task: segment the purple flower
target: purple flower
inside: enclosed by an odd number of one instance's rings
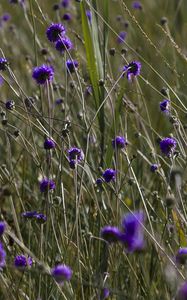
[[[97,178],[96,181],[96,185],[101,186],[103,182],[104,181],[100,178]]]
[[[116,138],[112,140],[112,145],[114,149],[117,148],[121,149],[126,147],[127,144],[128,146],[128,144],[125,138],[121,136],[116,136]]]
[[[68,157],[69,161],[73,161],[78,162],[82,161],[84,159],[84,155],[82,150],[76,147],[73,147],[69,149],[68,152]]]
[[[71,41],[68,37],[62,37],[61,39],[57,41],[55,46],[58,51],[62,53],[66,51],[67,50],[71,50],[73,47],[73,45]]]
[[[58,105],[62,104],[63,103],[63,99],[61,98],[57,99],[56,98],[55,104]]]
[[[102,175],[105,181],[105,182],[109,183],[110,181],[114,180],[116,175],[116,171],[112,169],[106,169],[103,173]]]
[[[101,233],[101,237],[109,243],[114,243],[119,241],[121,237],[121,233],[119,229],[117,227],[111,226],[106,226],[102,228]]]
[[[131,81],[132,77],[136,77],[136,76],[140,75],[141,65],[141,63],[137,61],[132,61],[132,62],[125,66],[124,65],[123,71],[126,72],[127,79],[130,81]]]
[[[72,60],[74,61],[68,60],[66,62],[66,67],[69,72],[72,73],[76,70],[74,69],[77,69],[79,64],[78,64],[77,60]]]
[[[66,281],[69,281],[71,279],[72,275],[72,271],[70,267],[66,265],[63,264],[55,266],[51,271],[51,274],[56,281],[60,284],[63,284],[65,280]]]
[[[62,18],[64,21],[70,21],[72,18],[70,13],[65,13]]]
[[[120,32],[117,38],[117,42],[120,44],[124,42],[126,38],[127,34],[127,32],[123,31],[121,32]]]
[[[55,148],[55,146],[56,146],[54,141],[52,139],[48,138],[46,138],[44,142],[44,149],[49,150]]]
[[[21,215],[22,217],[30,219],[31,218],[36,217],[34,216],[38,213],[35,211],[25,211],[27,212],[23,212]]]
[[[104,288],[101,290],[101,294],[100,299],[103,300],[108,298],[110,294],[110,292],[108,288]]]
[[[128,252],[130,252],[139,251],[143,249],[145,244],[144,239],[144,231],[142,226],[140,225],[143,224],[144,224],[144,219],[145,219],[143,211],[137,212],[137,211],[133,213],[129,213],[124,216],[122,220],[122,225],[124,232],[125,233],[121,236],[121,240],[123,244],[124,243],[126,247]]]
[[[5,266],[5,263],[6,253],[3,247],[2,243],[0,243],[0,266],[1,268]]]
[[[187,259],[187,248],[180,248],[177,253],[176,258],[176,262],[180,264],[185,264],[185,263]]]
[[[52,23],[48,28],[46,32],[47,37],[49,41],[53,42],[57,42],[65,33],[65,29],[63,25],[59,23]]]
[[[46,178],[44,178],[40,183],[40,191],[43,192],[48,192],[49,190],[53,190],[57,187],[56,186],[53,180]]]
[[[1,18],[2,21],[6,22],[10,20],[11,19],[11,15],[8,13],[4,13],[2,17]]]
[[[38,213],[34,216],[35,218],[35,219],[41,223],[45,223],[47,221],[47,217],[43,214],[42,213]]]
[[[132,3],[132,7],[135,9],[137,9],[142,10],[142,6],[140,2],[141,1],[135,1]]]
[[[12,100],[8,100],[8,102],[7,100],[5,104],[6,108],[6,109],[10,110],[14,110],[15,108],[15,102]]]
[[[151,172],[153,172],[153,173],[158,169],[158,165],[156,164],[152,164],[150,168]]]
[[[27,257],[24,255],[19,255],[15,257],[14,262],[14,266],[17,268],[23,269],[24,268],[28,266],[28,267],[32,265],[33,262],[31,257]]]
[[[86,15],[90,23],[91,23],[92,19],[92,15],[91,10],[86,10]]]
[[[162,112],[167,113],[169,112],[170,102],[168,99],[164,99],[161,103],[160,101],[160,108]]]
[[[7,59],[6,59],[2,57],[0,57],[0,71],[5,71],[7,67],[8,63]]]
[[[6,223],[4,221],[0,221],[0,237],[4,234],[6,227]]]
[[[35,81],[39,84],[42,85],[46,83],[47,81],[49,82],[53,80],[54,72],[54,70],[52,66],[45,65],[43,64],[42,66],[36,67],[33,69],[33,72],[32,76]]]
[[[179,288],[177,295],[177,298],[175,299],[180,300],[187,300],[187,282],[182,283],[184,284]]]
[[[173,153],[177,145],[177,141],[173,138],[165,137],[167,138],[162,139],[160,143],[160,148],[163,154],[167,155],[165,156],[171,157],[171,156]]]
[[[62,0],[61,4],[64,8],[68,8],[70,4],[70,0]]]

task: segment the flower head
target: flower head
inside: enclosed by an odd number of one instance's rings
[[[112,169],[106,169],[103,173],[102,175],[105,181],[105,182],[109,183],[110,181],[114,180],[116,175],[116,171]]]
[[[117,148],[121,149],[126,147],[127,144],[128,146],[128,144],[125,138],[121,136],[116,136],[116,138],[112,140],[112,145],[114,149]]]
[[[133,8],[139,10],[137,9],[142,10],[142,3],[141,5],[140,1],[134,1],[132,4],[132,6]]]
[[[71,160],[78,162],[82,161],[84,159],[84,155],[82,150],[76,147],[73,147],[69,149],[68,152],[68,157],[69,161],[73,161]]]
[[[177,145],[177,141],[173,138],[167,137],[163,139],[160,142],[160,148],[163,154],[164,154],[169,157],[171,157],[171,156],[173,153]]]
[[[187,260],[187,248],[180,248],[177,253],[176,258],[176,262],[180,264],[185,264],[185,263]]]
[[[43,214],[42,213],[38,213],[34,216],[37,221],[41,223],[45,223],[47,221],[47,217]]]
[[[7,22],[11,19],[11,15],[8,13],[4,13],[1,18],[1,19],[3,22]]]
[[[130,81],[131,81],[132,77],[136,77],[136,76],[140,75],[141,65],[141,63],[137,61],[132,61],[132,62],[125,66],[124,65],[123,71],[126,72],[127,79]]]
[[[101,237],[109,243],[119,242],[118,241],[120,240],[121,234],[120,230],[116,227],[112,226],[106,226],[102,228],[101,233]]]
[[[25,212],[24,212],[20,215],[23,217],[29,219],[35,217],[35,215],[38,213],[35,211],[27,211]]]
[[[164,99],[161,103],[160,101],[160,110],[165,113],[168,113],[169,112],[170,102],[168,99]]]
[[[70,267],[66,265],[62,264],[60,264],[56,266],[51,270],[51,274],[56,281],[61,284],[65,283],[63,282],[65,281],[69,281],[71,279],[72,275],[72,271]]]
[[[4,267],[5,265],[6,252],[5,251],[3,247],[2,243],[0,243],[0,267]]]
[[[68,8],[70,4],[70,0],[62,0],[61,4],[64,8]]]
[[[120,32],[117,38],[117,42],[120,44],[124,42],[127,35],[127,32],[123,31],[121,32]]]
[[[15,109],[15,102],[13,100],[10,100],[6,101],[5,105],[7,110],[11,110]]]
[[[79,64],[78,64],[77,60],[72,60],[74,61],[68,60],[66,62],[66,67],[69,72],[72,73],[76,70],[74,69],[77,69]]]
[[[124,243],[126,247],[128,252],[132,252],[141,250],[143,249],[145,244],[144,239],[144,231],[141,224],[144,224],[144,219],[145,219],[143,211],[137,212],[139,211],[137,211],[133,213],[129,213],[125,215],[122,221],[122,225],[124,232],[125,233],[121,236],[121,240],[123,244]]]
[[[2,57],[0,57],[0,71],[5,71],[7,67],[8,63],[7,59],[6,59]]]
[[[101,294],[100,299],[103,300],[108,298],[110,294],[110,292],[108,288],[104,288],[101,290]]]
[[[42,192],[46,192],[50,190],[54,190],[56,186],[53,180],[46,178],[44,178],[40,183],[40,191]]]
[[[48,81],[49,82],[53,80],[54,72],[54,70],[52,66],[44,65],[45,64],[41,65],[43,66],[35,67],[33,70],[32,76],[34,80],[35,80],[37,84],[43,85],[44,84]]]
[[[31,266],[33,262],[31,257],[27,257],[24,255],[20,255],[16,256],[14,260],[14,264],[16,268],[22,268],[20,269],[27,267],[27,266]]]
[[[4,234],[6,227],[6,223],[4,221],[0,221],[0,237]]]
[[[187,298],[187,282],[184,282],[180,288],[179,289],[177,294],[177,298],[175,299],[180,300],[186,300]]]
[[[73,47],[73,45],[71,41],[68,37],[62,37],[61,39],[57,41],[55,46],[58,51],[62,53],[67,50],[71,50]]]
[[[46,32],[47,37],[49,41],[53,42],[57,42],[65,33],[65,29],[63,25],[59,23],[52,23],[48,28]]]
[[[52,139],[48,138],[46,138],[44,142],[44,149],[49,150],[55,148],[56,144],[55,143]]]
[[[150,168],[151,172],[153,172],[153,173],[158,169],[158,165],[156,164],[152,164]]]
[[[64,21],[70,21],[72,18],[71,14],[69,13],[65,13],[62,18]]]
[[[92,14],[91,10],[86,10],[86,15],[90,23],[91,23],[92,19]]]

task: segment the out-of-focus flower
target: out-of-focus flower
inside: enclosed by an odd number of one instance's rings
[[[0,71],[5,71],[8,65],[8,63],[7,59],[6,59],[2,57],[0,57]]]
[[[55,148],[56,144],[55,143],[52,139],[48,138],[46,138],[44,142],[44,149],[49,150]]]
[[[121,237],[121,241],[125,244],[127,251],[130,252],[139,251],[143,249],[145,245],[144,236],[144,231],[141,224],[145,225],[144,224],[144,221],[145,217],[143,211],[135,211],[134,213],[130,213],[126,214],[122,220],[122,228],[123,226],[124,233]]]
[[[4,267],[5,265],[6,253],[3,247],[2,243],[0,243],[0,267]]]
[[[62,18],[64,21],[70,21],[72,18],[71,14],[69,13],[65,13]]]
[[[109,297],[110,293],[109,289],[108,288],[104,288],[101,290],[101,294],[100,299],[103,300],[107,299]]]
[[[69,72],[72,73],[76,70],[74,69],[77,69],[79,64],[78,65],[78,61],[76,60],[70,61],[72,60],[67,60],[66,63],[66,67]]]
[[[61,7],[68,8],[70,4],[70,0],[62,0],[61,5],[63,6]]]
[[[160,148],[163,154],[164,154],[169,157],[171,157],[173,153],[174,152],[177,145],[177,141],[173,138],[167,137],[163,139],[160,142]]]
[[[86,10],[86,15],[90,23],[91,23],[92,19],[92,14],[91,10]]]
[[[123,31],[121,31],[118,36],[117,38],[117,42],[120,44],[124,42],[126,38],[127,34],[127,32]]]
[[[27,257],[24,255],[19,255],[15,257],[14,261],[14,265],[16,268],[25,269],[23,268],[27,267],[31,266],[33,262],[31,257]]]
[[[180,248],[177,253],[176,258],[176,262],[180,264],[185,264],[185,263],[187,260],[187,248]]]
[[[6,223],[4,221],[0,221],[0,237],[3,235],[6,229]]]
[[[15,102],[13,100],[10,100],[6,101],[5,105],[7,110],[14,110],[15,108]]]
[[[62,284],[66,281],[69,281],[71,279],[73,271],[72,273],[72,271],[70,267],[66,265],[62,264],[60,264],[56,266],[51,270],[51,274],[54,279],[60,284]]]
[[[137,61],[132,61],[132,62],[125,66],[124,65],[123,72],[126,73],[127,78],[130,82],[132,78],[137,76],[140,75],[141,65],[141,63]]]
[[[128,144],[128,143],[124,137],[122,136],[116,136],[116,138],[112,140],[112,145],[114,149],[116,148],[120,149],[125,148]]]
[[[38,84],[42,85],[46,83],[47,81],[50,82],[53,80],[54,74],[54,70],[52,66],[44,65],[45,64],[41,65],[43,66],[35,67],[33,70],[32,76],[33,78],[36,82]]]
[[[156,164],[152,164],[150,168],[151,172],[153,172],[153,173],[158,169],[158,165]]]
[[[142,10],[142,5],[140,1],[134,1],[132,4],[132,6],[133,8],[138,10]]]
[[[101,233],[101,237],[109,243],[119,242],[118,241],[120,240],[121,234],[120,230],[116,227],[112,226],[106,226],[102,228]]]
[[[160,103],[160,110],[165,113],[169,113],[170,103],[171,102],[167,99],[165,99],[161,102]]]
[[[46,178],[44,178],[40,183],[40,191],[42,192],[46,192],[50,190],[54,190],[56,186],[54,181],[50,179]]]
[[[187,282],[184,282],[180,287],[177,293],[177,295],[176,300],[187,300]]]
[[[73,45],[71,41],[68,37],[62,37],[61,39],[57,41],[55,47],[58,51],[62,53],[66,51],[67,50],[71,50],[73,47]]]
[[[22,217],[30,219],[31,218],[36,217],[34,216],[38,213],[35,211],[25,211],[27,212],[23,212],[21,215]]]

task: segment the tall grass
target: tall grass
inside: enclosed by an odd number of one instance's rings
[[[176,263],[175,255],[180,247],[186,247],[187,209],[186,199],[187,191],[186,165],[187,145],[186,125],[187,107],[186,94],[187,90],[186,43],[187,5],[186,1],[142,0],[143,10],[132,9],[132,1],[92,0],[72,1],[69,8],[52,9],[56,1],[25,0],[25,5],[11,4],[5,0],[1,0],[0,7],[1,16],[6,12],[11,13],[11,19],[0,27],[1,49],[0,57],[6,57],[9,62],[7,70],[1,73],[3,82],[0,88],[1,129],[0,142],[0,171],[1,219],[7,223],[6,231],[0,239],[6,252],[6,264],[0,272],[0,299],[30,300],[75,299],[79,300],[104,299],[102,293],[104,288],[108,288],[110,293],[109,299],[123,300],[148,299],[175,299],[181,285],[186,279],[186,267]],[[101,236],[101,229],[107,225],[121,227],[121,219],[126,213],[143,210],[146,218],[145,224],[141,224],[145,235],[145,246],[142,252],[128,253],[121,243],[108,244]],[[52,22],[66,24],[67,33],[74,45],[74,49],[61,55],[47,39],[45,31]],[[32,78],[32,68],[44,64],[53,65],[55,72],[54,81],[42,86],[37,85]],[[51,268],[58,264],[65,264],[71,267],[73,274],[71,280],[61,285],[51,276]],[[159,145],[160,139],[171,136],[177,140],[177,150],[170,158],[162,154]],[[129,82],[123,72],[123,67],[132,61],[140,61],[142,65],[141,74]],[[71,170],[68,160],[68,149],[73,146],[83,149],[84,159]],[[115,181],[97,186],[96,181],[107,168],[115,169],[117,173]],[[14,266],[14,257],[21,254],[32,257],[33,265],[20,270]],[[22,212],[35,210],[48,216],[44,224],[32,219],[27,220],[22,216]],[[55,190],[41,193],[38,183],[45,177],[53,179],[56,184]],[[112,148],[112,139],[119,135],[124,136],[128,142],[127,148],[119,151]],[[77,59],[79,66],[75,72],[71,74],[66,71],[66,59]],[[170,113],[166,114],[160,111],[159,104],[165,98],[170,99]],[[55,140],[56,148],[49,151],[44,149],[43,144],[47,136]],[[120,31],[127,31],[127,38],[120,45],[117,40]],[[15,101],[15,110],[6,110],[5,102],[10,99]],[[71,13],[73,19],[69,22],[62,20],[65,12]],[[157,172],[150,172],[151,164],[158,164]],[[90,23],[85,12],[91,10],[92,18]],[[115,48],[115,54],[111,56],[111,48]],[[56,99],[62,99],[61,104],[56,104]],[[91,85],[91,93],[86,92]],[[42,54],[45,47],[47,54]],[[164,24],[163,17],[167,18]]]

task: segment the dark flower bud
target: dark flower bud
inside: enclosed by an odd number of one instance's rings
[[[122,56],[123,55],[126,55],[128,51],[126,48],[123,48],[121,51]]]
[[[48,50],[46,48],[42,48],[44,49],[41,49],[41,54],[45,56],[46,55],[48,54]]]
[[[14,136],[17,137],[20,135],[20,131],[18,129],[14,131]]]
[[[111,48],[109,51],[109,54],[112,56],[114,56],[116,52],[115,48]]]
[[[53,8],[54,11],[59,10],[60,7],[59,4],[55,4],[54,3]]]
[[[5,117],[2,121],[2,125],[4,126],[7,125],[8,121]]]
[[[164,87],[163,87],[160,92],[163,93],[161,94],[165,96],[168,97],[169,92],[168,88]]]
[[[166,197],[165,202],[167,207],[170,208],[174,206],[175,204],[175,198],[173,194],[168,194]]]
[[[99,81],[99,86],[103,86],[102,87],[104,86],[104,81],[105,80],[101,79]]]
[[[15,109],[15,102],[13,100],[9,100],[5,103],[6,109],[11,110]]]
[[[168,21],[166,17],[162,17],[160,21],[160,22],[162,26],[166,24]]]

